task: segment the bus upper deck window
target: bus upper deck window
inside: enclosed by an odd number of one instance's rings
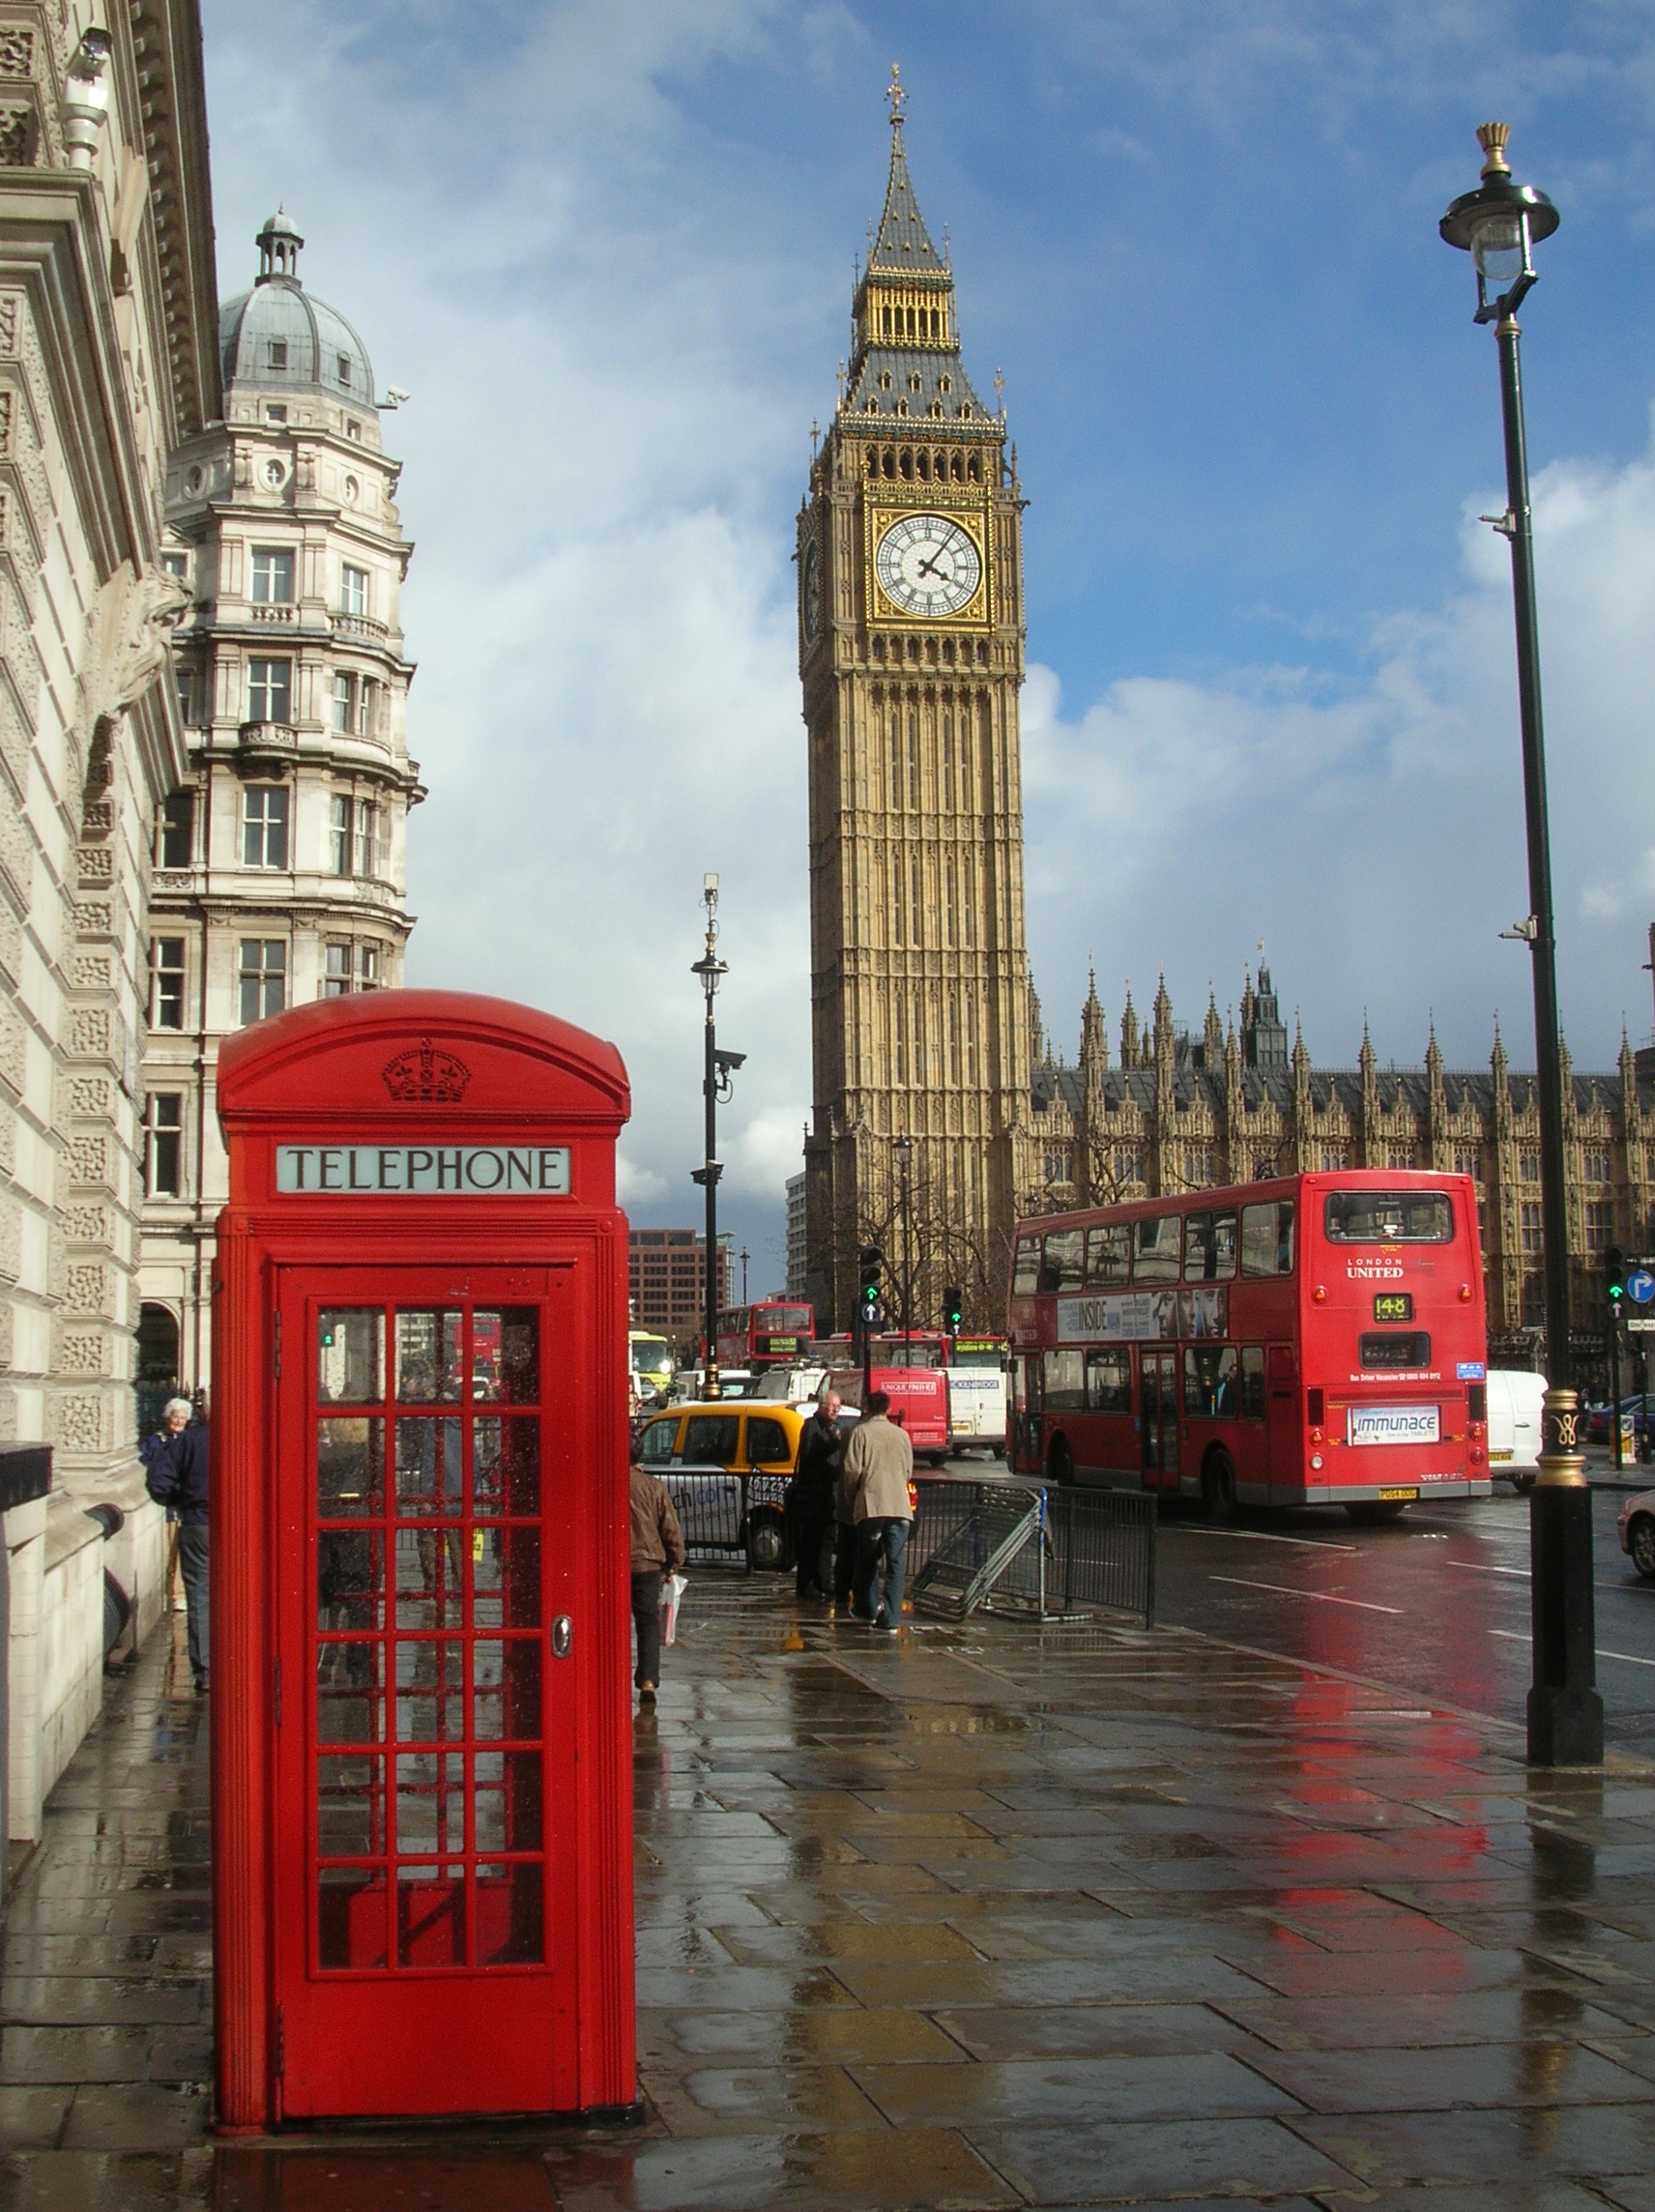
[[[1294,1205],[1290,1199],[1245,1206],[1241,1212],[1241,1274],[1250,1279],[1292,1274],[1294,1260]]]
[[[1328,1241],[1347,1243],[1449,1243],[1454,1235],[1452,1203],[1446,1193],[1434,1191],[1358,1191],[1329,1192],[1324,1200],[1324,1229]]]
[[[1013,1295],[1019,1296],[1031,1296],[1037,1294],[1040,1267],[1041,1243],[1039,1237],[1025,1237],[1018,1240],[1013,1285]]]
[[[1129,1234],[1127,1223],[1118,1222],[1093,1227],[1087,1232],[1086,1281],[1089,1288],[1122,1286],[1127,1282],[1129,1273]]]
[[[1058,1293],[1081,1289],[1084,1246],[1084,1231],[1077,1229],[1050,1232],[1045,1238],[1045,1256],[1040,1277],[1040,1290],[1044,1293]]]
[[[1184,1280],[1191,1282],[1234,1280],[1236,1267],[1236,1216],[1233,1209],[1189,1214],[1185,1223]]]
[[[1180,1273],[1181,1219],[1176,1213],[1141,1219],[1134,1223],[1133,1277],[1135,1284],[1176,1284]]]

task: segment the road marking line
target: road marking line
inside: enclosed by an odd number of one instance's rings
[[[1594,1654],[1597,1658],[1648,1667],[1655,1667],[1655,1658],[1637,1656],[1601,1648]],[[1488,1632],[1492,1635],[1507,1640],[1532,1643],[1529,1634],[1495,1629]]]
[[[1529,1579],[1529,1569],[1488,1565],[1450,1559],[1443,1562],[1462,1571],[1472,1571],[1511,1577],[1525,1580]]]
[[[1191,1524],[1182,1532],[1215,1538],[1270,1542],[1303,1548],[1323,1549],[1344,1553],[1354,1553],[1361,1548],[1325,1539],[1303,1539],[1267,1532],[1232,1528],[1219,1528]]]
[[[1287,1594],[1321,1602],[1334,1603],[1402,1617],[1405,1609],[1396,1608],[1296,1587],[1221,1575],[1209,1575],[1211,1581],[1255,1588],[1280,1594]]]

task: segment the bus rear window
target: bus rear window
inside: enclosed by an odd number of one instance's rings
[[[1398,1332],[1363,1333],[1359,1339],[1359,1363],[1364,1370],[1421,1369],[1429,1367],[1431,1356],[1431,1336],[1425,1331]]]
[[[754,1325],[769,1331],[799,1334],[809,1338],[814,1328],[814,1311],[809,1305],[792,1305],[774,1304],[754,1310]]]
[[[1453,1240],[1453,1208],[1447,1193],[1425,1191],[1362,1191],[1329,1192],[1324,1203],[1324,1232],[1329,1242],[1353,1244],[1401,1242],[1445,1244]]]
[[[1025,1237],[1019,1239],[1017,1244],[1012,1295],[1019,1296],[1033,1296],[1037,1293],[1041,1246],[1039,1237]]]
[[[1176,1284],[1178,1280],[1181,1252],[1181,1218],[1175,1213],[1164,1216],[1138,1219],[1133,1225],[1133,1279],[1135,1284]]]

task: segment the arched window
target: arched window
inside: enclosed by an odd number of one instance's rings
[[[919,749],[917,714],[911,712],[909,718],[909,805],[915,808],[919,806]]]
[[[952,741],[952,715],[945,713],[943,718],[943,760],[944,808],[951,810],[954,804],[954,785]]]
[[[917,456],[917,468],[920,480],[929,480],[931,473],[929,454],[922,450]]]
[[[951,857],[946,863],[944,875],[945,893],[944,943],[951,949],[955,944],[956,928],[955,896],[955,864]]]
[[[894,904],[893,909],[893,943],[899,946],[906,942],[905,914],[905,898],[906,873],[899,856],[893,864]]]
[[[899,716],[893,710],[889,726],[890,759],[889,803],[894,807],[901,804],[902,772]]]
[[[896,1042],[895,1058],[896,1062],[896,1081],[904,1084],[908,1079],[907,1057],[907,1017],[906,993],[900,992],[896,995],[895,1013]]]
[[[923,913],[921,861],[915,855],[911,860],[911,895],[912,940],[917,946],[923,943],[922,917]]]

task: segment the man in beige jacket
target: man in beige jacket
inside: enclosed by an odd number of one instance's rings
[[[905,1550],[912,1514],[909,1486],[914,1461],[912,1444],[903,1429],[889,1419],[889,1397],[885,1391],[872,1391],[844,1451],[844,1487],[857,1528],[857,1559],[852,1610],[880,1631],[894,1634],[899,1627],[903,1597]]]
[[[630,1568],[632,1611],[637,1639],[636,1683],[642,1705],[654,1704],[660,1671],[660,1605],[663,1575],[677,1573],[685,1560],[685,1548],[680,1523],[666,1486],[634,1457],[629,1470]]]

